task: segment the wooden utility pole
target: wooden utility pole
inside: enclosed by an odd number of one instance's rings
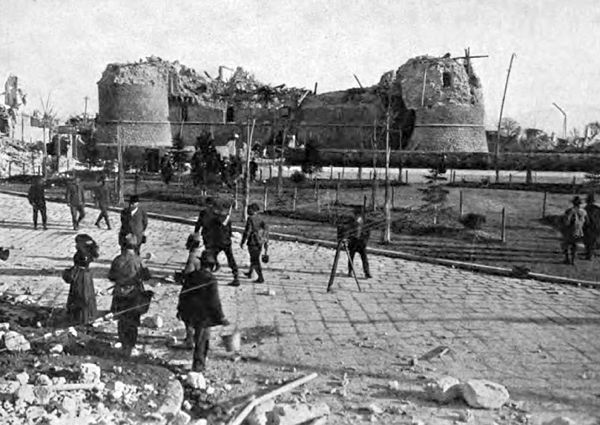
[[[374,212],[376,209],[377,187],[377,178],[376,163],[377,159],[376,157],[377,153],[376,149],[377,131],[377,122],[378,121],[374,120],[373,129],[373,134],[371,142],[372,144],[372,159],[373,165],[372,182],[372,207]]]
[[[46,169],[47,155],[46,134],[46,130],[45,123],[42,128],[43,130],[43,134],[42,155],[42,175],[45,179],[46,175]]]
[[[118,150],[117,154],[118,168],[118,193],[117,195],[119,207],[124,205],[124,176],[125,178],[123,159],[123,145],[120,133],[120,126],[117,122],[116,134],[117,138]]]
[[[391,97],[391,83],[388,89],[388,104],[386,116],[385,162],[385,199],[384,203],[385,223],[385,227],[382,236],[382,242],[388,245],[391,241],[391,195],[389,174],[390,156],[390,131]],[[392,80],[393,82],[394,77],[393,75]]]
[[[288,130],[288,125],[286,125],[283,134],[281,145],[281,155],[278,167],[277,193],[278,196],[281,196],[283,188],[283,163],[285,158],[284,153],[287,136]]]
[[[85,96],[84,99],[85,104],[84,109],[84,125],[88,126],[87,125],[87,108],[89,97],[87,96]]]
[[[499,118],[497,133],[497,141],[495,149],[495,180],[497,184],[499,181],[499,163],[500,141],[501,123],[503,114],[503,110],[506,96],[509,79],[512,67],[513,61],[516,56],[515,52],[511,56],[504,89]]]
[[[245,174],[244,172],[245,180],[245,191],[244,204],[243,215],[245,221],[248,217],[248,208],[250,200],[250,175],[249,171],[250,163],[251,150],[253,135],[255,124],[256,119],[253,119],[252,123],[252,127],[251,129],[249,123],[247,123],[247,145],[245,167]]]

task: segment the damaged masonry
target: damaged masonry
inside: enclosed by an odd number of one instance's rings
[[[441,58],[422,56],[411,59],[395,71],[384,73],[378,85],[317,94],[306,89],[271,86],[257,81],[252,74],[239,67],[227,75],[228,68],[220,67],[218,76],[214,77],[206,72],[198,72],[181,64],[152,57],[133,63],[108,65],[98,83],[99,101],[98,140],[102,143],[116,144],[119,137],[130,146],[151,147],[170,147],[174,138],[180,138],[185,145],[192,146],[204,131],[210,131],[215,138],[228,137],[231,130],[215,124],[239,124],[255,118],[258,125],[256,139],[271,140],[286,121],[300,146],[313,137],[329,148],[358,149],[369,148],[373,124],[385,122],[389,107],[391,122],[391,148],[396,149],[435,151],[466,151],[487,152],[484,125],[484,108],[481,83],[473,71],[469,57],[455,59],[447,55]]]

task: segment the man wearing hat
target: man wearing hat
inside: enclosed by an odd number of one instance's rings
[[[79,177],[75,177],[75,179],[67,184],[66,195],[65,194],[66,201],[70,208],[72,220],[73,229],[78,230],[80,222],[85,218],[85,199],[84,190]]]
[[[587,194],[585,210],[587,214],[587,220],[583,228],[583,232],[584,234],[583,239],[586,250],[586,259],[590,260],[594,257],[594,252],[600,233],[600,207],[595,204],[595,194],[593,193]]]
[[[38,212],[41,213],[43,228],[45,231],[47,228],[47,217],[46,204],[44,184],[44,178],[39,176],[34,178],[33,182],[29,189],[28,194],[28,200],[33,209],[33,219],[34,229],[37,229],[38,221]]]
[[[123,252],[112,261],[108,276],[109,280],[115,283],[110,311],[111,310],[118,322],[118,337],[125,355],[131,355],[137,341],[141,315],[147,313],[152,293],[144,290],[143,281],[148,278],[148,274],[135,250],[139,246],[136,236],[132,234],[128,234],[123,237]]]
[[[121,228],[119,234],[119,245],[123,248],[125,244],[125,235],[132,234],[136,237],[137,245],[135,249],[136,254],[140,255],[140,248],[142,244],[146,242],[146,238],[145,233],[148,223],[146,212],[139,206],[139,197],[136,195],[131,195],[129,199],[129,206],[123,209],[121,213]]]
[[[562,235],[562,240],[561,247],[565,256],[564,264],[574,265],[577,249],[577,243],[583,239],[584,235],[583,229],[587,220],[587,214],[585,210],[581,208],[581,200],[579,196],[575,196],[572,201],[573,206],[565,211],[563,218]]]
[[[250,258],[250,269],[245,275],[250,279],[254,270],[257,274],[257,279],[254,283],[264,283],[264,279],[261,264],[261,254],[263,247],[268,248],[268,225],[256,214],[260,211],[260,207],[254,203],[249,205],[247,209],[248,213],[248,218],[246,222],[245,228],[240,245],[241,249],[247,243],[248,250]]]
[[[190,333],[188,329],[193,333],[193,358],[192,371],[203,371],[206,365],[206,359],[209,347],[210,333],[210,327],[229,324],[224,316],[218,290],[218,283],[211,271],[215,261],[214,257],[211,252],[204,250],[200,257],[200,268],[192,271],[184,276],[182,289],[179,298],[177,309],[177,317],[186,323],[186,333]]]
[[[105,177],[101,177],[99,186],[96,187],[95,194],[96,201],[100,210],[100,213],[95,223],[96,227],[100,227],[100,223],[103,218],[109,231],[111,228],[108,213],[108,208],[110,201],[109,191],[106,185],[106,181]]]

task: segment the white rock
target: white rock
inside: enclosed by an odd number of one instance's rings
[[[15,400],[24,402],[25,403],[33,403],[36,399],[36,397],[34,393],[34,386],[32,385],[21,385],[17,390],[15,394]]]
[[[98,365],[91,363],[82,363],[80,366],[80,381],[84,383],[92,383],[100,381],[101,373],[101,369]]]
[[[186,377],[186,381],[189,386],[195,389],[198,389],[205,390],[207,385],[206,380],[202,373],[196,372],[189,372]]]
[[[499,408],[509,400],[509,394],[506,388],[499,384],[486,380],[468,380],[462,387],[463,398],[469,406],[476,408],[495,409]]]
[[[295,425],[322,417],[330,414],[330,409],[328,405],[324,403],[313,404],[315,405],[301,404],[277,404],[273,410],[267,414],[267,425]]]
[[[384,410],[381,407],[374,403],[372,403],[365,408],[366,411],[367,409],[370,413],[378,415],[378,414],[382,414]]]
[[[180,411],[176,413],[175,417],[169,422],[169,425],[188,425],[191,419],[190,415],[185,412],[180,410]]]
[[[55,344],[50,348],[49,352],[53,354],[59,354],[63,353],[64,348],[62,344]]]
[[[56,377],[52,378],[52,384],[55,385],[62,385],[66,384],[66,378],[64,377]]]
[[[142,325],[144,326],[151,329],[157,329],[161,328],[164,324],[164,321],[161,316],[157,315],[152,315],[154,316],[147,316],[143,318]]]
[[[9,331],[10,329],[10,324],[7,322],[3,322],[1,323],[0,324],[0,331]]]
[[[216,391],[214,387],[210,386],[206,388],[206,394],[209,395],[213,395],[215,392]]]
[[[26,372],[22,372],[18,374],[17,374],[15,378],[21,385],[25,385],[28,384],[29,380],[29,376]]]
[[[191,410],[192,408],[192,404],[187,400],[185,400],[182,405],[182,408],[187,411]]]
[[[12,400],[17,391],[21,385],[18,381],[5,381],[1,380],[0,383],[0,401],[7,400]]]
[[[191,424],[188,425],[208,425],[207,419],[201,418],[189,423]]]
[[[400,389],[400,385],[398,381],[394,380],[395,381],[389,381],[388,384],[388,388],[393,391],[399,391]]]
[[[459,397],[461,394],[462,387],[459,380],[450,376],[443,376],[425,384],[424,389],[427,396],[431,399],[441,403],[446,403]]]
[[[3,339],[4,345],[7,350],[11,352],[16,352],[29,351],[31,347],[30,344],[25,337],[21,334],[17,332],[13,331],[9,331],[4,334]]]
[[[545,422],[541,425],[577,425],[575,421],[567,417],[557,417],[549,421]]]
[[[124,394],[125,390],[125,385],[123,382],[119,381],[114,381],[111,386],[112,388],[110,392],[110,396],[111,396],[113,400],[118,400],[122,398]]]
[[[77,337],[78,335],[78,334],[77,330],[73,327],[69,327],[67,331],[68,334],[73,337]]]
[[[68,416],[73,417],[77,416],[78,410],[78,405],[77,400],[71,397],[72,396],[67,396],[65,397],[64,397],[60,405],[60,410],[64,415]]]

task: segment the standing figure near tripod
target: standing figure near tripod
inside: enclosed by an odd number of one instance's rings
[[[352,272],[351,268],[354,263],[354,257],[357,252],[360,256],[362,261],[364,274],[366,278],[371,278],[367,254],[366,250],[370,234],[370,225],[365,222],[365,218],[361,207],[354,207],[352,217],[341,224],[338,228],[338,241],[346,240],[350,257],[348,263],[348,275],[351,276]]]
[[[38,212],[41,213],[43,228],[45,231],[47,228],[47,215],[45,195],[44,182],[44,177],[35,177],[32,184],[29,189],[28,194],[28,200],[33,209],[33,219],[34,229],[37,229],[38,221]]]
[[[84,190],[79,177],[75,177],[75,179],[67,184],[66,195],[66,201],[70,208],[72,220],[73,229],[78,230],[80,222],[85,218],[85,199]]]
[[[250,269],[245,275],[250,279],[254,270],[257,274],[257,279],[254,283],[264,283],[264,279],[261,264],[261,254],[263,246],[265,247],[265,253],[268,247],[268,226],[257,214],[260,209],[255,203],[248,206],[248,218],[246,222],[245,228],[240,245],[241,249],[246,242],[250,258]]]

